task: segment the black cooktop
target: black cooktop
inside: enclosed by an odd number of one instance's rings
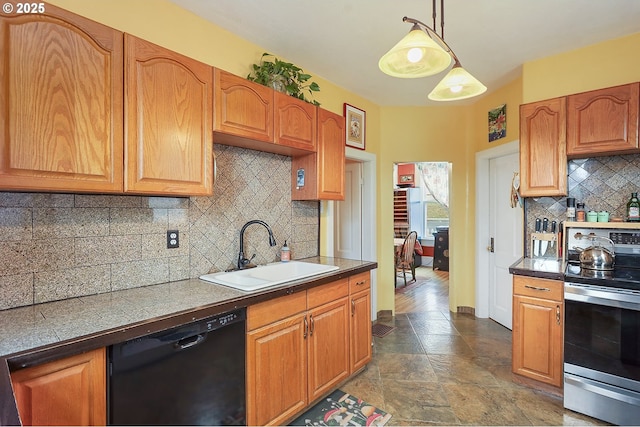
[[[640,290],[640,256],[632,255],[616,255],[616,260],[613,270],[607,271],[590,270],[581,268],[579,261],[573,260],[569,257],[565,273],[565,281],[570,282],[584,284],[590,284],[600,286],[614,287],[627,289]]]

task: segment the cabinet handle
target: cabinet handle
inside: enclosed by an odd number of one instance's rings
[[[557,325],[559,325],[561,324],[560,307],[561,306],[557,305],[556,310],[556,317]]]
[[[366,280],[361,281],[357,282],[356,281],[356,286],[360,286],[366,284]]]
[[[352,299],[351,302],[351,313],[352,317],[355,316],[356,304],[355,299]]]
[[[310,336],[312,336],[314,332],[315,327],[315,323],[312,315],[309,316],[310,320],[309,335]]]
[[[304,320],[304,327],[303,338],[306,339],[307,337],[308,332],[309,328],[307,317],[305,315]]]
[[[534,286],[526,285],[525,284],[525,288],[526,288],[539,291],[545,291],[549,292],[551,290],[548,288],[543,288]]]

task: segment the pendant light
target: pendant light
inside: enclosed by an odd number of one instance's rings
[[[405,37],[380,59],[379,68],[385,73],[394,77],[407,78],[425,77],[436,74],[444,70],[454,61],[453,67],[431,92],[427,98],[436,101],[452,101],[470,98],[484,93],[487,89],[483,84],[462,67],[458,58],[444,40],[444,0],[441,0],[441,37],[435,30],[436,17],[435,0],[433,0],[433,29],[422,22],[412,18],[404,17],[402,21],[414,24],[410,33]]]
[[[379,68],[385,73],[394,77],[405,78],[416,78],[430,76],[438,73],[446,69],[451,64],[451,56],[424,31],[419,27],[418,23],[414,23],[413,27],[409,33],[379,60]]]

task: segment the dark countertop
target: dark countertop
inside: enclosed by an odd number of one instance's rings
[[[509,272],[515,275],[528,276],[563,281],[566,264],[564,260],[560,259],[538,258],[522,258],[509,267]]]
[[[313,257],[297,260],[339,266],[338,270],[253,292],[245,292],[197,279],[191,279],[64,300],[0,311],[0,396],[5,396],[10,383],[9,370],[47,362],[66,356],[117,343],[202,319],[231,310],[324,284],[344,277],[378,268],[375,262],[323,257]],[[18,421],[12,407],[0,405],[0,425],[14,424]]]

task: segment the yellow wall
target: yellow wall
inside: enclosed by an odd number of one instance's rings
[[[571,94],[633,82],[640,80],[640,32],[632,35],[599,43],[591,46],[523,64],[523,102],[527,103]]]
[[[380,107],[365,99],[314,75],[313,80],[318,82],[322,90],[314,97],[326,109],[341,114],[345,102],[367,111],[366,149],[377,155],[378,197],[377,215],[378,253],[378,310],[394,310],[393,266],[392,169],[394,162],[445,161],[452,163],[451,203],[451,235],[450,308],[455,311],[458,306],[475,306],[475,225],[475,152],[518,139],[519,104],[640,80],[640,55],[636,54],[640,45],[640,33],[634,35],[524,64],[522,77],[498,89],[490,88],[491,93],[468,106],[408,107]],[[252,63],[258,62],[264,49],[238,37],[164,0],[50,0],[53,4],[241,76],[247,76]],[[507,137],[491,143],[487,141],[487,110],[507,103]],[[332,219],[322,215],[321,226]]]
[[[389,309],[392,305],[382,306],[393,300],[394,287],[392,279],[393,275],[393,164],[400,162],[435,162],[444,161],[452,163],[451,197],[450,204],[450,251],[452,268],[450,272],[450,307],[454,308],[459,305],[473,305],[473,292],[470,301],[467,296],[455,291],[454,284],[473,283],[473,271],[465,266],[468,260],[473,260],[473,239],[466,235],[467,226],[473,219],[469,195],[472,184],[470,161],[473,157],[474,149],[468,143],[468,133],[472,120],[469,107],[382,107],[381,139],[383,143],[380,149],[378,159],[379,164],[380,184],[378,193],[380,206],[378,243],[384,250],[379,258],[378,281],[379,309]]]

